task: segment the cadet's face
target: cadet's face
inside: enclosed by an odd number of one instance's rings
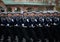
[[[8,14],[8,16],[11,16],[11,14]]]
[[[2,13],[1,16],[4,16]]]
[[[21,16],[19,14],[15,14],[12,16]]]

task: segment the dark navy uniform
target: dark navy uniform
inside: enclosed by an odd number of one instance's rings
[[[7,39],[8,39],[8,35],[6,26],[7,22],[6,17],[1,17],[1,24],[4,24],[2,25],[1,25],[2,31],[2,35],[3,33],[4,38],[3,42],[8,42]]]
[[[11,42],[14,42],[15,40],[15,34],[13,24],[14,26],[14,19],[11,17],[7,17],[6,20],[7,18],[7,23],[6,27],[9,35],[11,38]]]

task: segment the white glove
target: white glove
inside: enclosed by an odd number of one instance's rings
[[[32,25],[30,26],[34,28],[33,24],[30,24]]]
[[[27,22],[29,22],[29,19],[27,19]]]
[[[8,23],[7,26],[10,26]]]
[[[4,24],[1,24],[1,26],[4,26]]]
[[[58,25],[55,23],[53,23],[53,25]]]
[[[41,23],[40,25],[39,23],[39,27],[42,27]]]
[[[12,21],[13,22],[14,22],[13,18]]]
[[[18,26],[18,24],[14,25],[17,26]]]
[[[37,19],[34,20],[37,22]]]

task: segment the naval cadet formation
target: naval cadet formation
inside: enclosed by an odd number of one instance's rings
[[[21,15],[23,16],[0,16],[0,42],[60,42],[60,17],[58,16],[27,16]],[[56,14],[57,14],[57,13],[56,12]]]

